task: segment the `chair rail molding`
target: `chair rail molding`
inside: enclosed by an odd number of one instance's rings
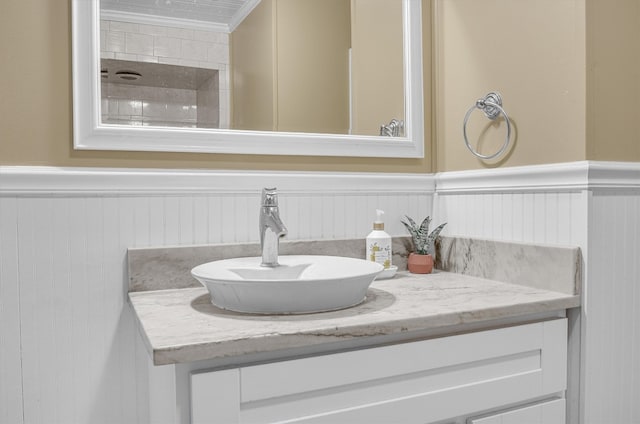
[[[617,188],[640,189],[640,163],[623,162],[578,161],[565,163],[536,165],[491,169],[444,172],[436,174],[436,194],[443,194],[485,193],[498,192],[537,192],[578,191],[601,188]]]
[[[622,162],[581,161],[567,163],[535,165],[493,169],[442,172],[434,174],[331,172],[247,171],[155,169],[12,166],[0,166],[0,195],[23,196],[60,194],[80,196],[95,195],[180,194],[210,193],[229,194],[249,194],[266,185],[277,186],[282,193],[298,194],[329,193],[339,194],[360,193],[381,193],[462,194],[467,193],[577,191],[592,189],[640,189],[640,163]]]
[[[401,174],[338,172],[241,171],[154,169],[75,168],[8,166],[0,166],[0,195],[20,196],[49,195],[53,194],[75,196],[160,194],[259,194],[262,187],[270,186],[277,187],[282,194],[319,194],[323,193],[338,194],[427,194],[435,192],[435,177],[431,174]]]

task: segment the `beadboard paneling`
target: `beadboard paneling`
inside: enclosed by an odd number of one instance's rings
[[[434,204],[434,222],[449,222],[443,233],[447,235],[530,243],[575,246],[584,246],[586,226],[587,204],[584,192],[555,192],[551,191],[535,192],[517,190],[513,192],[485,193],[437,194]]]
[[[133,173],[133,182],[127,184],[120,173],[99,172],[98,179],[87,185],[87,172],[46,170],[47,181],[38,189],[37,177],[22,169],[17,173],[2,173],[3,184],[0,188],[0,415],[1,423],[143,423],[148,421],[149,382],[137,377],[145,374],[144,351],[126,300],[126,250],[130,247],[142,247],[245,242],[258,242],[258,217],[260,189],[266,176],[261,174],[253,181],[254,189],[249,191],[250,179],[244,174],[238,175],[243,185],[236,193],[231,190],[235,182],[232,173],[209,175],[199,174],[195,185],[192,176],[169,172],[153,184],[144,172]],[[395,235],[406,235],[399,221],[404,213],[419,217],[429,214],[432,208],[432,192],[419,184],[429,179],[407,177],[408,184],[395,193],[389,185],[376,192],[374,183],[361,176],[329,176],[330,182],[342,181],[339,189],[328,186],[321,190],[324,174],[288,182],[287,175],[279,174],[274,179],[295,189],[283,190],[280,196],[281,215],[289,230],[288,239],[363,238],[369,233],[376,208],[385,209],[388,231]],[[136,185],[136,175],[149,182],[147,194],[142,184]],[[189,178],[188,189],[180,190],[180,178]],[[161,186],[169,179],[172,185],[163,193]],[[56,186],[52,180],[64,182]]]
[[[585,424],[617,423],[640,423],[640,366],[638,360],[640,349],[640,191],[597,191],[592,194],[589,222],[589,241],[588,286],[585,295],[586,304],[584,308],[586,335],[583,348],[586,353],[584,357],[584,383],[585,391],[583,399]]]
[[[17,225],[17,199],[0,198],[0,423],[22,423],[23,410],[22,406],[21,345],[20,322],[20,288],[18,274],[18,253],[17,248],[18,242]]]
[[[231,242],[257,242],[257,215],[259,188],[271,182],[281,187],[281,213],[289,229],[289,239],[365,237],[369,230],[376,206],[385,210],[388,233],[406,235],[398,220],[406,213],[417,219],[432,213],[435,222],[450,222],[442,234],[520,242],[581,246],[587,267],[583,313],[581,423],[598,424],[605,422],[640,423],[640,369],[636,359],[640,351],[640,284],[637,260],[640,255],[640,167],[627,164],[579,163],[549,178],[547,167],[531,169],[532,180],[527,178],[528,170],[488,171],[491,181],[483,180],[481,174],[440,175],[435,197],[432,177],[361,175],[268,174],[155,171],[64,170],[0,167],[0,410],[0,423],[147,423],[148,383],[143,380],[146,355],[125,300],[126,286],[125,256],[127,248]]]

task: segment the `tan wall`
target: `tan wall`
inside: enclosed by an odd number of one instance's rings
[[[420,159],[349,158],[239,155],[154,153],[136,152],[74,151],[72,135],[71,41],[70,18],[70,0],[22,0],[5,2],[0,19],[0,55],[2,59],[0,85],[0,165],[31,165],[93,167],[129,167],[231,169],[248,169],[386,172],[431,172],[430,158]]]
[[[437,44],[437,147],[437,171],[443,171],[575,161],[585,159],[585,20],[584,0],[436,0]],[[471,155],[463,144],[462,125],[465,114],[475,101],[490,91],[499,91],[503,97],[503,105],[516,129],[514,146],[503,160],[483,162]],[[480,151],[485,155],[497,151],[504,140],[506,132],[505,125],[491,126],[481,112],[475,111],[472,116],[469,128],[469,138],[473,146],[481,139]]]
[[[640,2],[636,0],[610,0],[605,2],[597,0],[587,0],[586,14],[587,30],[587,160],[640,161]]]
[[[287,131],[295,132],[347,134],[349,129],[348,62],[348,53],[350,46],[350,0],[265,0],[260,3],[232,34],[232,67],[234,78],[232,85],[234,125],[236,129]]]
[[[638,113],[640,54],[640,15],[637,0],[615,0],[615,4],[593,0],[539,0],[535,2],[520,0],[438,0],[438,82],[437,120],[439,126],[436,158],[409,159],[328,158],[304,157],[73,151],[72,137],[70,1],[23,0],[5,2],[0,20],[0,55],[2,59],[0,85],[0,165],[30,165],[181,168],[423,172],[478,168],[499,165],[508,166],[580,160],[609,160],[640,161]],[[498,163],[483,164],[469,154],[462,144],[461,127],[464,114],[476,99],[491,90],[499,90],[504,96],[504,105],[517,128],[516,146],[506,160]],[[429,134],[431,103],[425,103],[427,130]],[[425,81],[429,81],[431,68],[426,65]],[[501,142],[503,133],[495,132],[497,139],[493,142]],[[426,32],[425,52],[431,49]],[[432,147],[427,140],[425,151],[430,152]],[[429,21],[428,8],[425,12],[425,22]],[[425,91],[432,89],[426,82]]]
[[[277,61],[278,65],[277,78],[277,114],[278,130],[346,134],[349,128],[348,65],[348,51],[351,43],[350,36],[350,0],[277,0]]]
[[[353,86],[353,131],[358,134],[378,135],[380,125],[389,123],[393,118],[404,119],[403,41],[402,24],[402,2],[398,0],[352,0],[352,64]]]
[[[231,35],[230,39],[231,71],[232,80],[231,84],[232,108],[231,128],[251,130],[274,130],[276,121],[274,108],[276,88],[274,84],[275,63],[273,52],[275,48],[273,37],[275,9],[274,0],[263,0],[256,6],[252,12],[236,29]]]

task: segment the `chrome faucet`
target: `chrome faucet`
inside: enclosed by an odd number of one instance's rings
[[[278,267],[278,257],[279,239],[287,234],[287,230],[280,218],[279,213],[276,188],[263,188],[262,193],[262,204],[259,223],[262,255],[262,261],[261,266],[270,267]]]

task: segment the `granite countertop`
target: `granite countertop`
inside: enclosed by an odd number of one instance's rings
[[[129,292],[129,298],[155,365],[160,365],[230,357],[304,347],[365,337],[393,335],[481,323],[573,308],[580,305],[580,296],[575,293],[557,291],[449,272],[437,271],[426,276],[400,272],[392,279],[376,281],[372,284],[363,303],[354,307],[338,311],[313,314],[268,316],[241,314],[222,310],[210,304],[208,291],[203,287],[197,287]]]

